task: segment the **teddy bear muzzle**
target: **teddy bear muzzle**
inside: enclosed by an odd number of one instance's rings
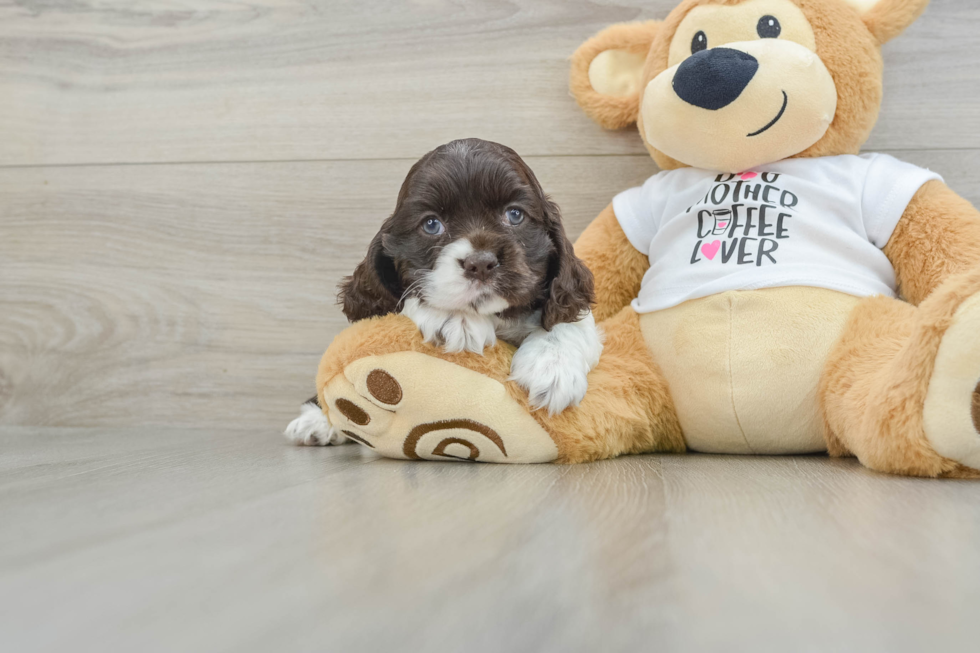
[[[836,113],[837,90],[830,73],[815,52],[795,42],[769,39],[728,44],[696,53],[651,80],[644,90],[641,106],[641,117],[645,139],[652,147],[675,159],[693,167],[735,173],[793,156],[819,141],[827,131]]]

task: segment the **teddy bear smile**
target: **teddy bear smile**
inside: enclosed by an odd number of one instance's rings
[[[779,112],[774,119],[761,129],[755,132],[748,134],[747,137],[752,137],[757,136],[767,131],[777,123],[778,123],[785,113],[788,105],[788,95],[784,89],[782,92],[784,98],[782,106]]]

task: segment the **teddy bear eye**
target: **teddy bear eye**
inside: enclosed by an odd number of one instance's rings
[[[698,31],[693,38],[691,48],[692,55],[707,49],[708,45],[707,37],[704,31]]]
[[[759,21],[757,27],[757,33],[762,38],[778,38],[781,33],[781,25],[776,17],[769,15],[765,15]]]

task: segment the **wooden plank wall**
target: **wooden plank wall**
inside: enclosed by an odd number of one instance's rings
[[[310,391],[319,355],[345,321],[333,303],[335,284],[357,264],[412,162],[430,148],[454,138],[476,136],[509,144],[523,154],[564,210],[571,232],[577,234],[618,191],[640,182],[655,171],[635,132],[605,133],[581,115],[567,91],[567,58],[581,41],[611,22],[663,17],[674,4],[671,0],[438,0],[341,2],[300,0],[181,1],[76,0],[72,2],[0,2],[0,424],[96,426],[180,425],[281,428]],[[890,153],[938,171],[967,198],[980,203],[980,51],[975,47],[980,5],[969,0],[934,0],[926,16],[902,38],[886,46],[886,97],[882,118],[867,149]]]

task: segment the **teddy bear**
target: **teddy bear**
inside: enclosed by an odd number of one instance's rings
[[[649,452],[854,455],[865,467],[888,473],[929,477],[980,478],[980,214],[933,173],[882,154],[859,154],[876,121],[882,98],[882,46],[919,18],[929,0],[684,0],[663,20],[612,25],[581,45],[571,58],[571,93],[585,113],[605,129],[635,128],[662,172],[615,197],[575,243],[575,251],[594,273],[597,302],[593,312],[605,335],[604,349],[582,402],[556,415],[532,408],[524,391],[508,378],[514,349],[502,342],[479,354],[447,353],[425,342],[409,318],[393,315],[357,322],[337,336],[321,360],[317,376],[318,400],[335,428],[384,456],[412,460],[463,460],[504,463],[578,463]]]

